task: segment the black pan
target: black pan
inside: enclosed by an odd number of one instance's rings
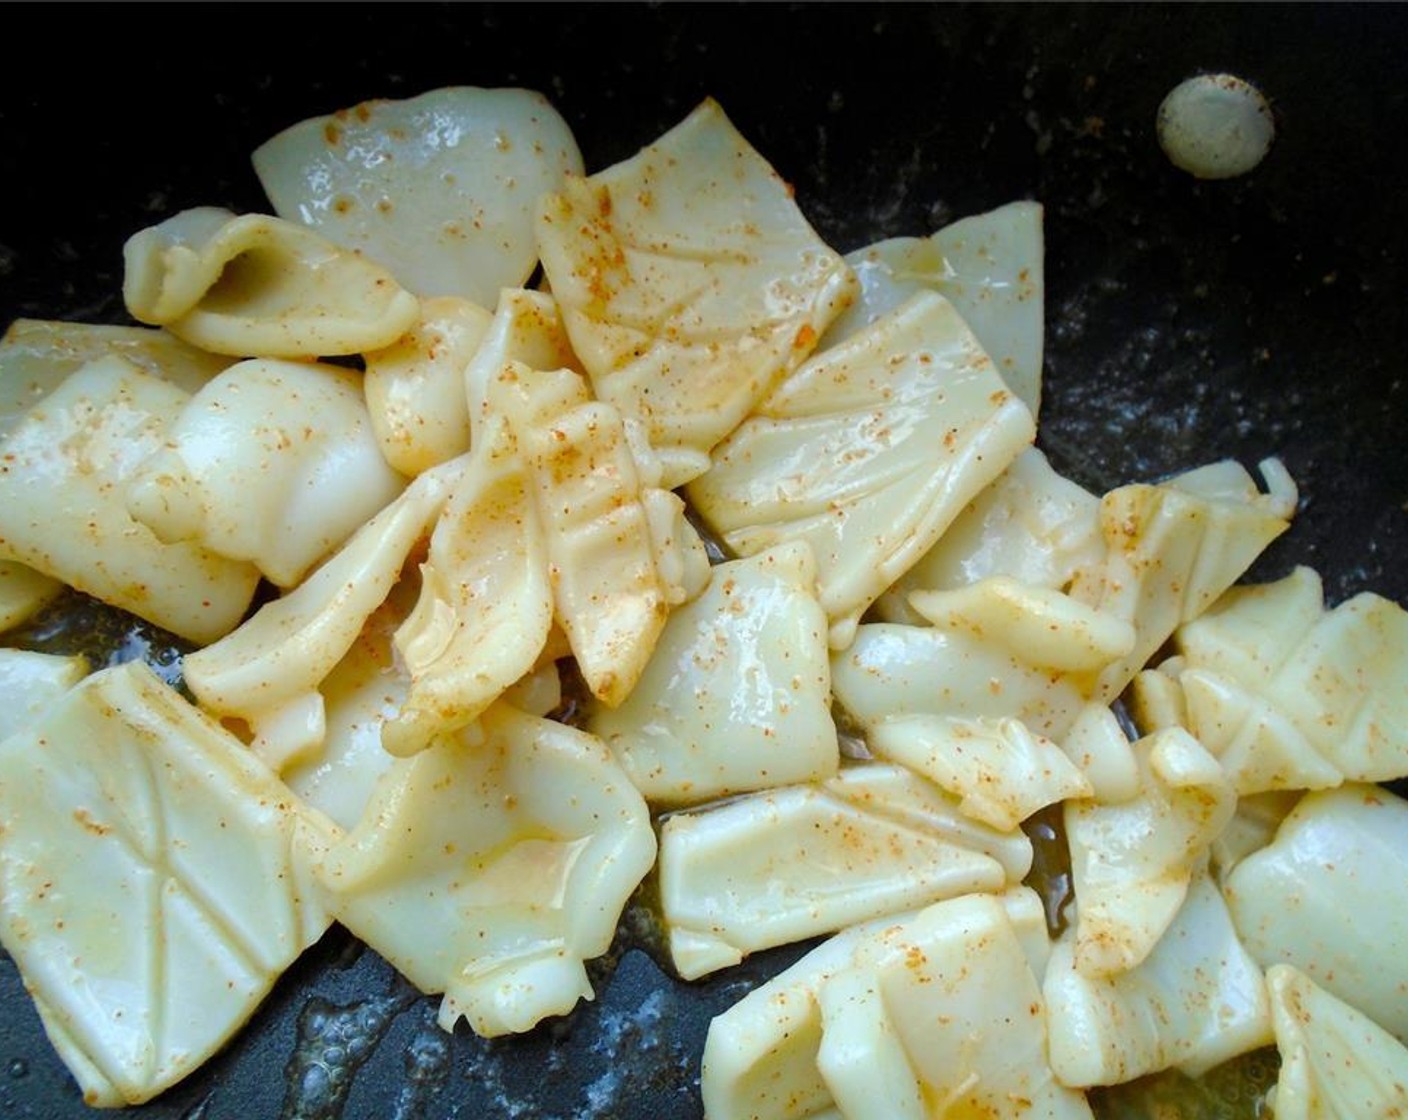
[[[630,155],[711,93],[789,181],[818,232],[843,251],[884,236],[927,233],[941,223],[1024,196],[1046,204],[1048,351],[1041,442],[1057,467],[1095,491],[1219,458],[1281,455],[1303,489],[1299,521],[1256,568],[1266,578],[1307,562],[1322,570],[1332,601],[1369,589],[1408,603],[1408,368],[1408,193],[1408,8],[1339,6],[490,6],[255,6],[97,9],[33,8],[8,16],[9,59],[0,74],[0,325],[18,315],[122,322],[120,244],[134,230],[194,204],[264,208],[247,153],[283,125],[375,96],[406,96],[449,83],[541,88],[571,122],[591,170]],[[434,1028],[434,1001],[410,993],[385,964],[335,928],[286,975],[249,1027],[217,1060],[134,1116],[210,1120],[275,1118],[698,1118],[698,1060],[708,1019],[801,950],[778,950],[701,985],[673,982],[651,954],[643,911],[633,910],[614,955],[598,967],[599,1000],[518,1040],[490,1043]],[[1202,184],[1169,166],[1156,145],[1152,121],[1162,95],[1191,73],[1222,68],[1255,81],[1272,99],[1280,135],[1266,163],[1244,179]],[[0,955],[0,1116],[61,1119],[91,1115],[43,1036],[12,963]]]

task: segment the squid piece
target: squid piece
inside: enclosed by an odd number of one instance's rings
[[[546,1016],[562,1014],[593,994],[583,963],[608,949],[624,904],[655,860],[656,844],[645,803],[598,739],[559,723],[536,718],[501,702],[480,716],[478,743],[447,735],[412,758],[398,760],[381,779],[362,820],[316,869],[339,919],[425,992],[443,992],[439,1024],[450,1031],[462,1016],[483,1037],[526,1031]]]
[[[1272,1009],[1261,970],[1240,942],[1223,899],[1205,869],[1198,870],[1168,930],[1146,958],[1131,970],[1102,978],[1091,977],[1079,967],[1077,937],[1070,931],[1054,946],[1043,984],[1050,1025],[1050,1062],[1062,1084],[1078,1087],[1116,1084],[1172,1067],[1194,1077],[1233,1057],[1272,1042]]]
[[[1182,906],[1195,871],[1235,811],[1236,795],[1214,758],[1183,730],[1174,727],[1140,739],[1132,748],[1139,772],[1139,792],[1133,799],[1112,805],[1089,800],[1070,800],[1063,811],[1071,858],[1072,885],[1080,903],[1074,943],[1074,965],[1083,976],[1095,979],[1128,971],[1146,958],[1163,936]]]
[[[795,204],[790,188],[730,123],[717,103],[707,99],[677,126],[629,160],[585,179],[569,174],[560,192],[546,196],[540,205],[536,232],[543,266],[574,347],[589,375],[597,397],[643,423],[666,465],[664,487],[671,490],[709,467],[708,454],[788,372],[806,358],[829,323],[853,297],[856,281],[842,260],[817,237]]]
[[[825,617],[814,595],[815,567],[805,544],[796,543],[716,567],[707,591],[670,615],[652,657],[634,690],[619,707],[594,711],[587,726],[610,747],[639,790],[654,804],[690,804],[729,794],[829,778],[839,765],[838,737],[830,713],[831,693]]]
[[[387,464],[410,478],[464,453],[470,449],[470,421],[464,373],[494,319],[490,311],[465,299],[440,297],[422,301],[420,321],[392,346],[366,354],[363,386],[372,428]]]
[[[417,321],[418,301],[376,263],[340,248],[300,225],[257,214],[238,216],[220,208],[204,207],[184,211],[129,238],[124,247],[124,301],[134,319],[163,327],[187,342],[216,354],[287,359],[353,354],[390,345]]]
[[[1243,858],[1226,877],[1223,884],[1232,918],[1248,950],[1265,969],[1279,963],[1292,965],[1330,993],[1371,1017],[1402,1042],[1408,1043],[1408,858],[1408,803],[1379,786],[1348,783],[1338,789],[1306,794],[1280,825],[1272,844]]]
[[[778,789],[667,817],[661,829],[660,892],[672,959],[678,972],[688,980],[740,962],[747,954],[974,891],[1000,891],[1019,882],[1031,866],[1032,844],[1020,830],[999,831],[967,819],[938,789],[900,767],[868,764],[849,767],[827,782]]]
[[[832,654],[832,685],[838,703],[866,730],[888,721],[916,716],[974,720],[1017,719],[1033,733],[1059,742],[1088,702],[1080,679],[1026,662],[1022,651],[962,628],[947,630],[937,627],[878,623],[859,626],[855,643],[846,651]]]
[[[1278,460],[1266,460],[1259,466],[1270,490],[1262,495],[1250,475],[1234,461],[1224,461],[1191,471],[1158,485],[1135,484],[1110,491],[1101,501],[1100,524],[1107,551],[1103,563],[1079,575],[1071,592],[1074,597],[1135,626],[1137,639],[1130,652],[1101,671],[1097,699],[1111,703],[1181,624],[1199,616],[1242,575],[1266,546],[1288,528],[1296,503],[1295,486]]]
[[[895,308],[917,291],[934,290],[951,301],[994,361],[1005,383],[1036,417],[1039,409],[1044,331],[1044,253],[1041,205],[1024,200],[954,222],[926,238],[893,238],[850,253],[845,258],[861,283],[861,297],[834,322],[820,344],[824,347],[839,342]]]
[[[1408,1048],[1363,1013],[1329,993],[1289,965],[1273,965],[1267,974],[1281,1068],[1273,1093],[1268,1095],[1268,1104],[1277,1120],[1393,1120],[1408,1113]]]
[[[571,370],[535,371],[515,361],[489,385],[490,404],[505,416],[530,475],[537,509],[546,534],[551,573],[554,617],[566,635],[591,693],[610,708],[619,705],[633,689],[659,640],[674,594],[656,564],[657,547],[636,462],[621,415],[613,406],[592,400],[585,379]]]
[[[399,497],[353,535],[347,544],[293,591],[262,606],[255,615],[223,639],[183,658],[183,678],[203,707],[217,716],[243,719],[255,732],[255,748],[280,771],[319,745],[326,725],[316,689],[356,641],[365,621],[389,595],[413,549],[431,529],[465,464],[463,460],[454,460],[419,476]],[[301,712],[307,719],[311,705],[314,727],[290,739],[274,732],[282,713]]]
[[[1239,795],[1251,795],[1264,792],[1326,789],[1339,785],[1347,776],[1318,752],[1311,741],[1273,700],[1213,674],[1193,668],[1179,672],[1175,686],[1180,691],[1186,726],[1216,754]],[[1393,773],[1404,773],[1406,768],[1400,765]]]
[[[820,991],[823,1035],[816,1062],[844,1117],[858,1120],[879,1115],[918,1120],[934,1115],[972,1116],[1024,1114],[1062,1120],[1087,1120],[1093,1116],[1083,1094],[1057,1082],[1047,1058],[1048,1013],[1043,1006],[1039,976],[1015,927],[1010,905],[993,896],[969,896],[931,906],[899,929],[892,929],[857,948],[852,970],[829,981]],[[896,1082],[884,1079],[887,1066],[900,1076]]]
[[[191,542],[165,543],[129,515],[122,493],[142,463],[165,446],[169,429],[189,400],[180,387],[144,372],[122,358],[110,355],[83,366],[26,413],[0,442],[0,559],[18,562],[197,643],[212,642],[231,630],[245,613],[260,577],[254,565],[220,556]]]
[[[1041,808],[1071,797],[1086,797],[1094,793],[1091,784],[1057,744],[1028,730],[1019,719],[977,720],[919,714],[886,719],[866,729],[866,742],[877,757],[897,762],[932,781],[959,800],[959,808],[967,816],[998,829],[1012,829]]]
[[[447,87],[404,100],[375,100],[296,124],[268,140],[252,154],[254,168],[276,213],[388,268],[405,287],[423,298],[454,295],[492,308],[501,288],[523,285],[538,261],[534,233],[535,206],[543,192],[560,190],[565,175],[582,173],[582,158],[567,124],[542,94],[528,90]]]
[[[713,1120],[856,1120],[881,1115],[909,1120],[935,1115],[1024,1115],[1079,1120],[1092,1116],[1083,1094],[1057,1084],[1046,1058],[1047,1015],[1039,986],[1048,948],[1040,901],[1029,890],[1017,889],[1001,895],[970,895],[940,902],[904,919],[887,919],[852,928],[826,942],[713,1021],[705,1045],[701,1086],[706,1114]]]
[[[689,495],[701,516],[737,554],[750,555],[785,540],[807,540],[818,562],[820,599],[831,620],[831,648],[847,648],[864,609],[928,551],[966,506],[1031,444],[1035,430],[1030,413],[1005,387],[986,354],[951,305],[937,294],[924,291],[842,344],[819,354],[788,377],[714,453],[714,467],[689,485]]]
[[[205,717],[139,662],[91,674],[46,711],[35,724],[0,744],[0,941],[19,965],[54,1045],[94,1106],[143,1103],[194,1070],[246,1021],[283,970],[326,929],[329,919],[309,868],[339,831],[320,814],[299,806],[290,791],[234,737]]]
[[[876,613],[881,621],[919,624],[923,618],[908,604],[910,592],[957,589],[990,577],[1004,576],[1029,586],[1060,591],[1068,590],[1079,572],[1098,564],[1105,554],[1098,523],[1099,499],[1052,469],[1042,451],[1029,447],[990,485],[971,500],[937,542],[876,601]]]
[[[37,404],[71,374],[89,362],[112,355],[123,358],[142,371],[168,381],[193,394],[230,364],[230,359],[205,353],[160,330],[42,320],[16,319],[0,341],[0,437],[4,437],[22,415]],[[35,615],[62,591],[63,583],[15,561],[0,561],[0,633]]]
[[[1320,578],[1304,566],[1276,583],[1231,589],[1203,616],[1183,626],[1175,637],[1184,666],[1178,677],[1185,696],[1189,725],[1234,775],[1239,792],[1329,788],[1343,781],[1385,781],[1408,773],[1408,611],[1381,596],[1365,592],[1325,611]]]
[[[1069,797],[1091,797],[1096,791],[1074,758],[1059,746],[1091,703],[1101,670],[1131,647],[1135,636],[1127,622],[1090,608],[1057,591],[1020,584],[1006,577],[991,577],[953,591],[911,593],[911,604],[933,625],[922,627],[883,623],[862,625],[852,649],[833,656],[833,686],[838,703],[857,721],[874,753],[916,769],[963,799],[964,810],[998,828],[1012,827],[1040,808]],[[1108,764],[1121,765],[1116,751]]]
[[[997,636],[1009,648],[1022,650],[1027,663],[1077,675],[1097,672],[1129,652],[1137,637],[1130,622],[1093,609],[1058,591],[1023,584],[1004,576],[993,576],[956,590],[911,593],[910,602],[925,621],[946,631],[967,630],[976,637]]]
[[[376,442],[357,376],[349,370],[322,364],[253,360],[233,365],[193,397],[170,426],[163,445],[142,462],[127,483],[126,498],[130,514],[166,542],[193,541],[222,556],[255,564],[272,583],[285,588],[296,585],[314,564],[341,545],[353,531],[396,497],[406,481],[386,464]]]
[[[382,743],[389,752],[402,757],[427,748],[435,738],[466,727],[536,664],[544,650],[554,616],[548,546],[531,490],[532,482],[504,418],[498,416],[485,429],[439,518],[431,538],[428,558],[421,566],[421,593],[414,610],[395,635],[395,648],[410,679],[409,689],[397,715],[382,726]]]

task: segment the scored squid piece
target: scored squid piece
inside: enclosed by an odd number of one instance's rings
[[[532,491],[533,482],[506,421],[497,416],[487,424],[435,525],[426,561],[420,566],[421,592],[415,608],[397,632],[394,644],[411,683],[398,713],[382,726],[382,743],[389,752],[402,757],[426,748],[438,737],[462,729],[534,667],[545,649],[554,617],[548,544]]]
[[[831,621],[830,644],[835,650],[849,647],[862,612],[935,543],[966,505],[1029,447],[1036,431],[1029,411],[1010,392],[953,306],[933,292],[922,292],[843,343],[815,356],[781,383],[715,451],[713,467],[690,484],[688,492],[699,514],[737,554],[750,555],[785,540],[807,540],[817,560],[819,597]]]
[[[1276,1085],[1267,1098],[1277,1120],[1387,1120],[1408,1114],[1408,1048],[1365,1014],[1326,991],[1290,965],[1278,964],[1267,970],[1276,1042],[1281,1061]]]
[[[1033,447],[1023,451],[1001,475],[966,506],[935,544],[878,599],[874,607],[880,621],[920,624],[923,617],[909,604],[909,593],[922,590],[953,590],[990,577],[1004,576],[1028,586],[1064,591],[1070,587],[1078,572],[1098,564],[1106,552],[1099,532],[1099,498],[1057,473],[1040,450]]]
[[[691,979],[739,962],[747,953],[829,932],[888,913],[896,913],[970,891],[998,891],[1021,880],[1031,867],[1032,844],[1019,829],[1001,831],[968,819],[938,788],[900,767],[876,763],[848,767],[829,781],[779,788],[668,816],[661,829],[660,894],[673,962],[682,976]]]
[[[1070,929],[1055,945],[1044,979],[1044,993],[1050,1017],[1050,1059],[1057,1076],[1068,1086],[1114,1085],[1171,1067],[1195,1077],[1235,1056],[1269,1044],[1272,1039],[1271,1007],[1261,969],[1242,945],[1219,890],[1203,866],[1199,867],[1171,924],[1147,957],[1128,971],[1095,979],[1079,968],[1077,932]]]
[[[1134,626],[1137,640],[1126,654],[1101,671],[1097,696],[1112,703],[1179,626],[1201,614],[1246,571],[1261,552],[1288,528],[1296,506],[1296,486],[1278,460],[1268,459],[1259,464],[1269,492],[1260,493],[1252,476],[1235,461],[1225,460],[1188,471],[1160,484],[1133,484],[1110,491],[1101,499],[1100,528],[1107,549],[1103,562],[1079,573],[1070,595]]]
[[[330,821],[304,806],[242,743],[192,706],[141,663],[131,662],[90,675],[46,710],[39,720],[0,745],[0,941],[19,965],[51,1038],[93,1105],[114,1106],[144,1102],[193,1071],[243,1025],[284,969],[326,929],[329,922],[310,865],[340,832]]]
[[[565,633],[591,693],[608,706],[619,705],[633,689],[652,654],[673,601],[679,597],[663,576],[656,558],[658,548],[641,476],[622,415],[610,405],[593,399],[584,377],[570,370],[538,371],[513,361],[487,387],[489,403],[506,418],[531,479],[533,497],[545,534],[552,581],[553,616]],[[679,548],[698,543],[679,538]]]
[[[1074,944],[1075,965],[1084,977],[1103,977],[1125,972],[1147,957],[1164,935],[1183,903],[1196,869],[1235,811],[1236,795],[1215,759],[1180,727],[1155,732],[1130,746],[1138,771],[1138,791],[1132,798],[1112,804],[1079,798],[1065,802],[1063,817],[1071,855],[1073,889],[1080,901]]]
[[[569,174],[559,192],[544,196],[536,230],[544,269],[572,342],[599,398],[645,425],[665,464],[665,488],[674,488],[708,468],[710,452],[788,372],[805,359],[826,327],[855,294],[855,279],[840,257],[819,239],[799,210],[786,183],[733,126],[716,102],[707,99],[678,125],[630,159],[586,179]]]
[[[1281,581],[1229,590],[1205,614],[1181,627],[1174,638],[1181,655],[1178,677],[1186,704],[1188,724],[1233,775],[1239,792],[1332,787],[1342,782],[1386,781],[1408,772],[1408,612],[1390,600],[1366,591],[1327,611],[1319,575],[1301,566]]]
[[[515,362],[534,370],[568,369],[581,373],[580,365],[572,351],[556,300],[549,293],[507,287],[500,294],[494,315],[476,352],[464,368],[464,394],[467,402],[472,443],[492,409],[489,400],[490,388]]]

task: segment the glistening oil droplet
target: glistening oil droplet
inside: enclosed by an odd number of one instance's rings
[[[298,1020],[298,1041],[286,1067],[287,1089],[280,1120],[339,1120],[356,1073],[374,1051],[396,1016],[412,1002],[413,996],[402,993],[363,1000],[339,1007],[317,997],[309,1000]]]

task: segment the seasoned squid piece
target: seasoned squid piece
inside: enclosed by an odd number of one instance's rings
[[[474,357],[494,317],[488,310],[465,299],[441,297],[422,301],[420,321],[392,346],[366,354],[363,386],[372,427],[386,461],[401,474],[412,476],[466,452],[470,446],[470,420],[465,388],[465,368]]]
[[[620,704],[634,687],[652,654],[675,595],[660,571],[647,497],[620,413],[610,405],[592,400],[584,378],[570,370],[536,371],[514,361],[488,387],[490,404],[504,414],[531,476],[534,496],[545,533],[551,572],[554,617],[565,633],[591,693],[610,707]]]
[[[1136,641],[1126,655],[1106,667],[1100,675],[1098,698],[1112,702],[1181,624],[1200,615],[1245,572],[1260,553],[1287,529],[1297,501],[1294,484],[1279,461],[1272,459],[1259,464],[1269,490],[1261,494],[1249,473],[1230,459],[1195,469],[1158,485],[1134,484],[1109,491],[1100,502],[1100,529],[1107,548],[1103,562],[1077,575],[1071,596],[1135,626]]]
[[[1277,1047],[1282,1061],[1277,1083],[1269,1101],[1277,1120],[1393,1120],[1408,1113],[1408,1048],[1363,1013],[1329,993],[1289,965],[1274,965],[1267,971]]]
[[[0,940],[19,965],[53,1043],[81,1084],[89,1104],[115,1106],[144,1102],[192,1072],[245,1022],[284,969],[327,928],[328,919],[309,866],[339,831],[324,817],[299,805],[289,790],[234,737],[207,718],[138,662],[92,674],[47,710],[36,723],[0,744]]]
[[[285,588],[296,585],[313,565],[340,545],[360,526],[397,496],[406,480],[387,465],[378,448],[357,376],[350,371],[324,364],[251,359],[231,367],[195,394],[169,428],[163,445],[138,467],[125,490],[129,511],[164,541],[193,541],[221,555],[254,563],[271,582]]]
[[[826,782],[784,787],[669,816],[661,827],[660,892],[672,959],[681,976],[691,979],[739,962],[749,953],[973,891],[999,891],[1020,881],[1032,865],[1032,844],[1017,827],[1003,832],[970,820],[933,785],[897,766],[871,764],[848,767]]]
[[[885,919],[849,929],[826,942],[713,1020],[705,1046],[701,1087],[706,1114],[713,1120],[860,1120],[880,1116],[916,1120],[929,1116],[1028,1116],[1059,1120],[1087,1120],[1092,1114],[1083,1094],[1056,1082],[1045,1055],[1048,1018],[1039,986],[1049,950],[1040,901],[1033,892],[1019,888],[997,895],[970,895],[939,902],[904,920]]]
[[[917,291],[934,290],[951,301],[995,363],[1005,383],[1037,416],[1039,408],[1044,333],[1044,298],[1042,206],[1025,200],[954,222],[926,238],[892,238],[850,253],[845,258],[860,281],[861,297],[834,322],[820,344],[822,348],[837,343],[897,307]]]
[[[582,372],[571,347],[556,300],[548,293],[507,287],[500,293],[494,316],[473,356],[464,369],[464,393],[469,411],[471,442],[475,439],[490,412],[489,387],[516,362],[535,370],[569,369]]]
[[[15,319],[0,341],[0,432],[7,431],[16,419],[55,388],[69,375],[89,362],[109,356],[121,357],[146,373],[171,382],[192,395],[234,362],[231,358],[206,352],[186,343],[164,330],[48,320]]]
[[[908,602],[911,591],[954,590],[991,577],[1006,577],[1030,587],[1067,591],[1080,571],[1096,566],[1104,556],[1104,543],[1099,532],[1099,498],[1057,473],[1040,450],[1033,447],[1023,451],[1005,471],[969,503],[934,545],[877,600],[874,610],[881,621],[920,624],[923,618]]]
[[[492,308],[500,289],[524,284],[538,260],[532,231],[537,201],[542,193],[560,189],[565,175],[582,173],[581,155],[566,123],[542,94],[528,90],[448,87],[403,100],[376,100],[294,124],[253,152],[254,169],[279,216],[305,224],[329,240],[383,265],[407,288],[423,298],[455,295]]]
[[[231,359],[199,350],[163,330],[47,320],[16,319],[0,340],[0,438],[28,411],[87,363],[106,357],[120,357],[144,373],[168,381],[192,395],[231,363]],[[0,633],[22,623],[54,599],[62,589],[63,583],[15,561],[0,560]]]
[[[1229,1059],[1270,1043],[1272,1036],[1271,1006],[1261,970],[1241,943],[1221,895],[1203,866],[1198,869],[1166,933],[1145,959],[1129,970],[1098,979],[1085,974],[1078,964],[1078,934],[1070,930],[1055,944],[1045,976],[1044,993],[1050,1016],[1050,1053],[1052,1066],[1063,1084],[1082,1087],[1117,1084],[1173,1066],[1194,1077]]]
[[[1245,857],[1231,871],[1223,885],[1232,917],[1246,947],[1264,969],[1279,963],[1292,965],[1330,993],[1367,1014],[1406,1045],[1408,1039],[1408,861],[1408,802],[1377,786],[1349,782],[1337,789],[1306,794],[1281,823],[1270,845]]]
[[[621,706],[593,711],[588,727],[606,742],[646,798],[660,804],[690,804],[727,794],[832,777],[839,763],[837,733],[830,714],[830,674],[826,643],[826,621],[814,595],[814,564],[805,545],[798,543],[718,566],[702,596],[671,613],[653,655],[637,685]]]
[[[1187,710],[1188,725],[1233,774],[1239,793],[1336,786],[1341,781],[1385,781],[1408,773],[1408,611],[1381,596],[1364,592],[1326,611],[1319,576],[1303,566],[1276,583],[1231,589],[1207,613],[1181,627],[1175,638],[1181,655],[1178,676]]]
[[[391,344],[417,321],[418,303],[381,266],[338,247],[299,225],[258,214],[239,216],[219,208],[203,207],[184,211],[131,237],[124,246],[125,271],[123,293],[128,310],[138,321],[163,326],[189,343],[214,353],[269,358],[307,358],[358,353]]]
[[[788,378],[715,450],[713,468],[690,484],[689,494],[701,516],[737,554],[750,555],[785,540],[807,540],[818,562],[819,597],[831,621],[830,646],[847,648],[863,611],[934,544],[967,504],[1031,444],[1035,430],[1029,410],[1009,392],[972,334],[947,300],[925,291],[843,343],[814,357]]]
[[[708,454],[787,373],[807,357],[825,328],[854,295],[855,280],[839,256],[819,239],[796,206],[790,188],[730,123],[717,103],[707,99],[684,121],[630,159],[586,179],[569,174],[560,192],[546,196],[540,206],[537,234],[544,270],[572,341],[599,398],[644,424],[665,465],[665,487],[672,489],[708,468]]]
[[[1080,902],[1074,946],[1076,968],[1092,979],[1126,971],[1142,961],[1158,943],[1182,905],[1195,871],[1235,811],[1236,795],[1215,759],[1181,728],[1170,728],[1145,737],[1131,746],[1138,769],[1138,791],[1130,798],[1112,804],[1078,798],[1065,802],[1064,819],[1071,856],[1073,887]]]
[[[962,799],[964,811],[996,827],[1011,828],[1040,808],[1068,797],[1091,797],[1095,787],[1059,745],[1087,709],[1100,671],[1132,645],[1134,635],[1128,624],[1083,605],[1058,592],[996,576],[954,591],[912,593],[911,605],[932,624],[923,627],[884,623],[862,625],[851,649],[833,655],[833,682],[838,703],[856,720],[875,754],[915,769]]]
[[[412,758],[398,760],[379,782],[362,820],[316,869],[338,919],[426,992],[444,992],[439,1023],[450,1031],[462,1016],[483,1037],[527,1030],[546,1016],[564,1014],[593,991],[582,963],[607,951],[625,902],[653,862],[656,846],[645,803],[597,738],[558,723],[533,717],[502,702],[480,716],[477,737],[445,736]]]
[[[123,491],[147,457],[163,449],[170,429],[190,398],[178,386],[142,371],[119,356],[108,356],[85,365],[21,417],[0,444],[0,559],[14,560],[193,641],[210,643],[233,628],[248,608],[260,575],[252,564],[223,557],[190,541],[165,543],[129,514]]]
[[[421,593],[415,608],[395,636],[395,647],[410,679],[408,694],[395,717],[383,724],[382,743],[390,753],[405,756],[428,747],[436,737],[465,727],[536,664],[546,645],[554,616],[549,570],[549,548],[532,492],[532,478],[518,454],[506,420],[496,416],[487,425],[435,526],[427,559],[421,566]]]

